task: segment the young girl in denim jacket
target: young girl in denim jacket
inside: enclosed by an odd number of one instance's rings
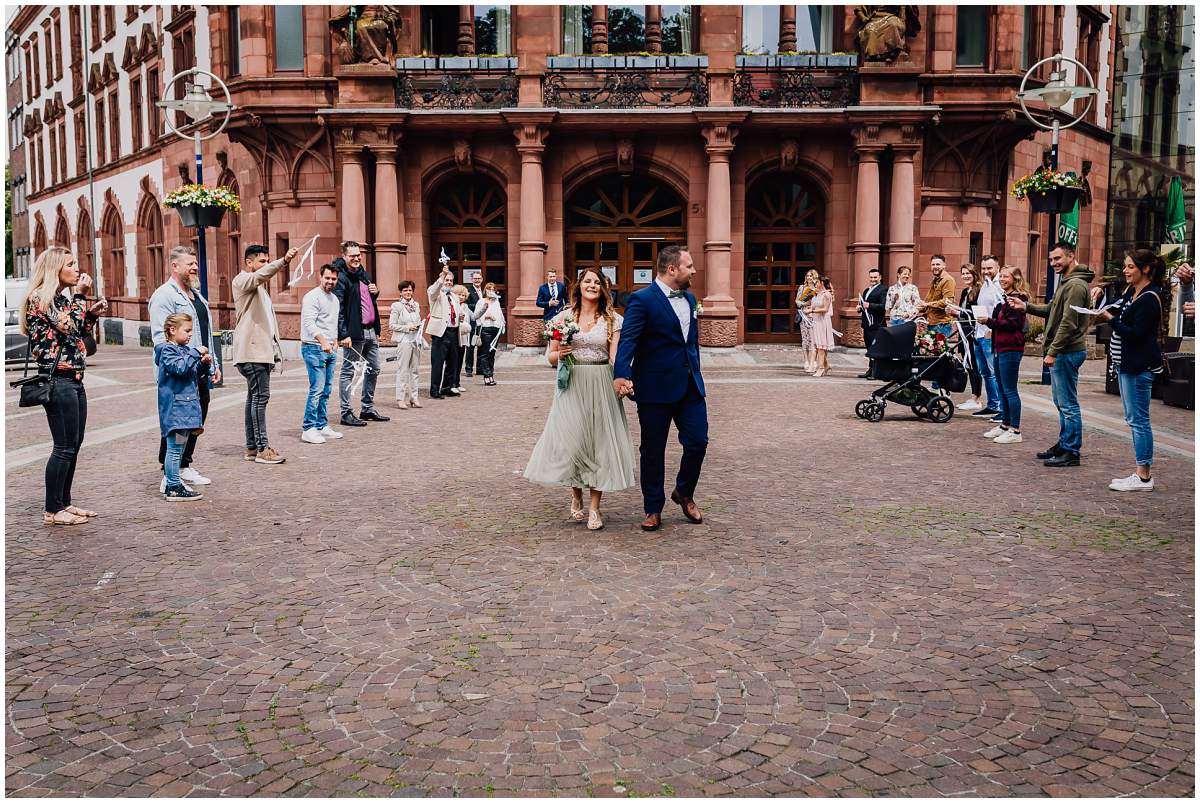
[[[167,501],[189,501],[201,499],[203,494],[187,489],[180,477],[180,462],[190,433],[202,431],[202,415],[198,392],[198,379],[210,371],[212,358],[205,347],[194,348],[189,345],[193,328],[192,316],[182,313],[169,315],[163,324],[166,342],[156,345],[154,352],[155,363],[158,369],[158,403],[161,433],[168,443],[165,463],[166,487],[163,496]]]

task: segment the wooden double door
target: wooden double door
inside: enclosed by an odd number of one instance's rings
[[[653,233],[642,230],[634,230],[626,232],[592,232],[568,235],[567,246],[571,267],[567,283],[573,283],[584,268],[596,267],[606,274],[612,283],[616,294],[616,304],[620,309],[626,305],[629,295],[653,282],[659,251],[667,246],[685,244],[683,232],[669,232]]]

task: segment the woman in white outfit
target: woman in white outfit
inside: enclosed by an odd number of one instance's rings
[[[503,307],[494,282],[489,282],[483,286],[483,294],[476,305],[473,315],[477,325],[476,337],[480,340],[477,344],[478,363],[479,371],[484,378],[484,385],[493,386],[497,384],[494,378],[494,364],[499,338],[505,330],[506,325]]]
[[[412,281],[406,280],[399,284],[400,299],[391,305],[389,323],[393,341],[397,346],[396,405],[401,409],[422,407],[418,399],[418,366],[423,343],[421,332],[421,315],[419,303],[413,298],[415,285]]]

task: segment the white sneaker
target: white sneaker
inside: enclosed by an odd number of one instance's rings
[[[317,431],[321,436],[327,440],[332,439],[340,439],[344,436],[342,434],[334,430],[328,425]]]
[[[993,442],[999,444],[1005,444],[1022,443],[1022,435],[1019,433],[1012,430],[1006,430],[994,438]]]
[[[303,442],[315,444],[322,444],[326,442],[326,438],[324,438],[319,430],[313,429],[308,429],[303,432],[301,439]]]
[[[983,408],[978,402],[971,400],[955,405],[958,411],[973,411],[981,409]]]
[[[461,386],[457,386],[452,389],[460,394],[464,392],[464,387],[463,389]]]
[[[1154,488],[1154,479],[1152,476],[1148,481],[1144,481],[1135,473],[1125,478],[1113,479],[1108,487],[1112,490],[1124,492],[1147,491],[1152,491]]]
[[[998,425],[983,433],[983,437],[990,439],[996,438],[1007,431],[1004,427]]]
[[[167,482],[165,475],[164,475],[160,483],[160,494],[166,492]],[[184,487],[189,491],[193,491],[194,489],[186,483],[184,483]]]
[[[204,485],[211,484],[211,480],[203,476],[193,468],[189,467],[181,469],[180,476],[181,480],[185,483],[190,483],[196,485]]]

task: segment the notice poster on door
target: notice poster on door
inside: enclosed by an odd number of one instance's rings
[[[638,268],[633,270],[633,283],[636,285],[649,285],[653,280],[653,269],[646,269]]]
[[[462,280],[464,284],[468,285],[472,283],[475,276],[481,273],[481,268],[464,268],[462,271]]]
[[[617,266],[602,266],[601,269],[602,273],[606,276],[611,284],[615,285],[617,281]]]

